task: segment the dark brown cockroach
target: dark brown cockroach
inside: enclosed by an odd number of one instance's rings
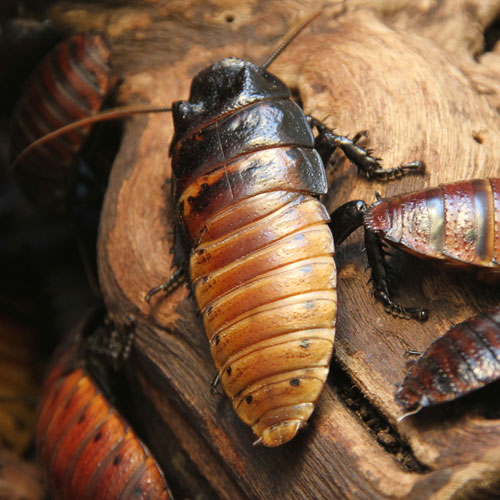
[[[74,498],[79,499],[170,499],[171,497],[162,472],[149,450],[107,399],[86,367],[78,343],[74,342],[60,351],[55,357],[44,384],[39,404],[36,434],[36,443],[41,463],[51,492],[56,499]]]
[[[500,378],[500,307],[496,307],[452,327],[446,334],[434,341],[415,363],[405,378],[401,387],[396,394],[396,400],[403,408],[405,413],[400,419],[417,412],[425,407],[451,401],[483,387]]]
[[[317,197],[328,192],[324,165],[338,148],[369,177],[385,180],[424,170],[423,162],[415,162],[384,170],[378,161],[356,143],[360,135],[353,139],[337,135],[315,118],[306,115],[292,99],[290,88],[266,69],[307,23],[304,23],[261,67],[235,57],[220,60],[199,73],[192,81],[189,100],[174,102],[172,108],[175,132],[170,149],[173,174],[173,195],[177,218],[177,238],[184,250],[176,255],[179,268],[187,272],[201,314],[220,381],[240,418],[252,428],[259,442],[267,446],[278,446],[292,439],[309,418],[326,380],[333,348],[336,314],[336,277],[332,234],[328,228],[329,214]],[[148,301],[157,291],[170,289],[179,278],[179,272],[166,283],[151,290],[146,297]]]
[[[108,93],[113,86],[110,64],[110,46],[104,35],[94,32],[87,32],[74,35],[54,48],[39,64],[26,84],[23,94],[17,105],[13,116],[11,132],[10,157],[12,161],[30,144],[53,131],[73,122],[93,115],[100,110]],[[74,164],[76,155],[80,152],[91,127],[87,126],[73,130],[64,135],[41,145],[14,166],[13,175],[27,197],[37,206],[55,213],[61,213],[65,211],[68,196],[74,180],[75,174]]]
[[[383,303],[388,311],[395,315],[408,318],[426,319],[428,311],[403,307],[393,302],[388,289],[386,277],[386,264],[383,253],[382,241],[422,258],[433,259],[445,265],[473,271],[481,278],[492,280],[500,277],[500,178],[461,181],[385,199],[380,199],[370,207],[360,200],[349,202],[337,209],[332,215],[331,227],[337,246],[357,228],[363,226],[365,230],[365,246],[372,273],[375,297]]]

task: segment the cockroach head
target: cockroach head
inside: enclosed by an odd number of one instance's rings
[[[274,75],[254,64],[238,58],[228,58],[218,61],[200,72],[194,78],[191,85],[189,101],[178,101],[173,104],[173,114],[177,137],[182,136],[225,114],[258,101],[279,98],[287,98],[291,95],[289,88]]]
[[[190,102],[204,102],[207,107],[220,105],[220,103],[233,104],[239,107],[248,103],[276,93],[289,95],[289,91],[286,85],[275,76],[252,63],[238,58],[227,58],[218,61],[199,73],[193,80],[191,87]]]

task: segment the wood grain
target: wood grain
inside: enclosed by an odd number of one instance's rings
[[[353,235],[337,252],[339,308],[333,372],[307,429],[290,444],[273,450],[251,446],[251,432],[236,417],[227,398],[214,398],[207,389],[214,372],[200,319],[186,287],[146,304],[144,297],[148,290],[166,279],[172,272],[173,219],[170,195],[168,147],[172,136],[171,116],[131,118],[112,172],[102,216],[99,249],[101,287],[110,314],[119,325],[133,314],[137,328],[130,371],[138,374],[136,390],[144,391],[163,421],[149,429],[152,450],[162,425],[169,427],[220,498],[281,498],[404,499],[496,498],[500,481],[500,409],[491,389],[445,407],[431,409],[397,424],[400,411],[394,401],[395,385],[402,381],[408,365],[407,349],[422,350],[450,326],[500,301],[499,290],[473,281],[467,274],[448,272],[400,253],[391,259],[399,301],[431,308],[431,319],[423,324],[391,318],[373,300],[367,278],[360,234]],[[351,199],[375,200],[374,191],[389,195],[455,180],[499,175],[500,153],[497,51],[481,54],[483,32],[500,11],[499,1],[388,2],[358,0],[339,7],[328,2],[319,20],[306,29],[269,69],[296,90],[305,110],[345,135],[368,129],[368,146],[389,166],[422,158],[428,165],[428,174],[386,184],[366,181],[339,155],[328,169],[332,189],[324,201],[331,210]],[[317,8],[316,2],[215,2],[211,4],[152,1],[139,8],[141,15],[115,35],[117,66],[125,73],[119,96],[121,101],[163,104],[187,97],[190,79],[203,67],[225,56],[238,56],[260,63],[287,31]],[[71,27],[71,17],[61,5],[51,8],[53,17]],[[106,4],[95,7],[110,16],[120,16]],[[128,49],[132,60],[128,68],[123,55]],[[116,29],[118,17],[108,27]]]

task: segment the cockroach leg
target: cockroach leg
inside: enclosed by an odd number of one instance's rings
[[[412,349],[408,349],[405,351],[405,355],[408,356],[422,356],[424,352],[416,350]]]
[[[356,229],[363,226],[365,230],[365,248],[369,266],[371,269],[371,278],[374,296],[378,301],[382,302],[387,312],[399,317],[406,319],[415,319],[421,321],[425,321],[428,317],[428,309],[404,307],[393,301],[388,285],[387,275],[388,265],[384,257],[384,250],[380,239],[378,235],[368,230],[364,225],[364,215],[368,208],[365,202],[361,200],[357,200],[346,203],[340,207],[331,214],[331,221],[329,225],[333,235],[335,243],[338,246]]]
[[[221,393],[218,389],[218,387],[220,383],[220,377],[218,372],[217,372],[212,381],[210,385],[210,391],[212,395],[217,396],[221,395]]]
[[[252,443],[253,446],[257,446],[261,444],[263,440],[263,439],[264,438],[260,437]]]
[[[365,230],[365,244],[366,252],[371,271],[373,287],[373,292],[376,299],[382,302],[387,312],[391,313],[393,316],[397,316],[406,319],[415,319],[420,321],[424,321],[428,319],[428,310],[424,309],[407,307],[402,306],[393,301],[388,287],[387,278],[388,265],[384,257],[384,252],[380,238],[375,234],[369,231]]]
[[[363,138],[367,138],[368,136],[369,135],[367,130],[364,130],[359,132],[353,137],[352,141],[355,145],[356,144]]]
[[[326,166],[331,156],[336,148],[340,148],[351,162],[364,172],[368,179],[386,180],[390,180],[414,173],[420,174],[425,172],[425,164],[421,161],[415,161],[397,166],[393,168],[383,168],[380,163],[380,159],[372,156],[370,151],[356,144],[362,136],[366,136],[366,132],[360,132],[352,139],[336,134],[317,119],[311,116],[306,116],[311,127],[317,129],[318,135],[315,139],[315,147]]]
[[[148,304],[152,296],[161,291],[168,295],[178,288],[182,283],[186,282],[186,275],[184,269],[178,267],[165,283],[162,284],[151,289],[146,295],[145,299]]]
[[[129,358],[132,344],[135,334],[135,329],[136,323],[133,315],[129,315],[124,325],[119,329],[108,316],[105,317],[102,324],[94,332],[87,336],[82,346],[83,355],[86,359],[97,356],[104,358],[112,364],[114,370],[117,371],[121,368],[124,362]]]

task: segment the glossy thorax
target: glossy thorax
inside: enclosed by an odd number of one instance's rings
[[[174,193],[178,206],[179,214],[186,224],[191,243],[197,241],[204,221],[214,213],[214,203],[219,210],[248,196],[283,188],[314,194],[325,194],[328,187],[322,162],[314,148],[314,140],[311,129],[301,108],[290,99],[291,93],[287,86],[272,74],[249,62],[234,58],[227,58],[215,63],[201,72],[193,79],[189,101],[178,101],[173,104],[175,134],[170,150],[174,175]],[[246,161],[244,168],[233,165],[238,161]],[[265,150],[276,147],[281,149],[270,154]],[[223,192],[231,193],[231,199],[225,200]]]

